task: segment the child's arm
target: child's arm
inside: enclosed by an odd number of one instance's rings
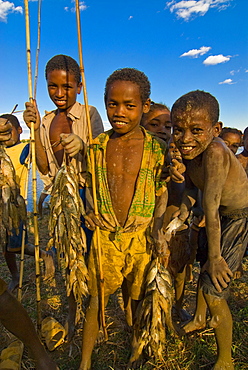
[[[36,103],[34,100],[34,104],[29,102],[25,103],[26,109],[24,112],[23,117],[25,122],[30,129],[31,127],[31,122],[35,123],[34,124],[34,137],[35,141],[36,157],[37,165],[40,172],[44,175],[48,173],[48,161],[46,153],[41,142],[40,135],[40,116],[37,107]]]
[[[198,188],[193,184],[186,172],[185,177],[185,189],[183,193],[182,201],[180,206],[179,211],[176,211],[173,216],[174,217],[178,216],[181,220],[185,222],[187,219],[189,215],[189,213],[192,207],[195,203],[197,199],[198,192]]]
[[[183,173],[185,173],[186,168],[184,164],[180,161],[174,158],[174,159],[171,160],[170,167],[170,174],[171,180],[177,183],[181,183],[184,182],[185,179],[184,178]]]
[[[203,167],[205,171],[205,182],[203,194],[203,206],[206,222],[206,229],[208,241],[208,262],[203,266],[203,270],[207,270],[217,291],[221,292],[223,288],[226,288],[231,276],[233,275],[226,263],[220,252],[221,242],[221,228],[219,214],[219,210],[221,199],[221,197],[228,173],[229,169],[229,160],[223,147],[218,142],[212,142],[204,153],[203,162]]]
[[[164,217],[167,205],[168,197],[168,192],[167,187],[166,189],[160,196],[156,196],[154,215],[153,225],[151,235],[153,239],[156,254],[164,256],[166,253],[167,247],[167,243],[164,237],[163,231],[163,225]]]

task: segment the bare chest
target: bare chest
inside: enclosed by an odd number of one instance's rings
[[[187,172],[191,180],[196,187],[203,191],[204,189],[205,178],[204,171],[203,167],[202,162],[198,163],[193,162],[195,161],[190,161],[187,165]]]
[[[107,164],[107,170],[109,179],[117,176],[121,178],[129,177],[130,176],[136,178],[139,172],[141,164],[143,152],[143,140],[136,140],[134,139],[127,142],[123,142],[115,140],[110,140],[108,144],[106,156]]]
[[[60,140],[60,134],[63,133],[71,133],[72,131],[71,126],[72,128],[72,123],[71,119],[66,116],[66,114],[62,113],[58,114],[57,114],[52,121],[50,126],[49,135],[50,141],[52,145],[58,141]]]

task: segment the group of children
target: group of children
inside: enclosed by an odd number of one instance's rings
[[[46,114],[41,121],[36,103],[26,103],[24,118],[27,125],[34,123],[37,165],[41,173],[49,177],[52,183],[62,164],[73,158],[83,200],[87,197],[84,227],[90,232],[99,227],[104,283],[104,303],[107,304],[109,296],[125,285],[126,301],[130,302],[130,322],[134,323],[136,311],[144,293],[144,282],[149,265],[154,256],[159,257],[174,275],[176,294],[176,309],[181,321],[189,317],[181,308],[187,270],[191,268],[196,254],[196,246],[198,242],[204,245],[198,286],[197,305],[194,318],[183,327],[185,333],[206,326],[206,308],[210,310],[211,324],[215,331],[217,346],[217,358],[214,369],[233,369],[231,354],[232,334],[232,319],[226,300],[231,279],[241,263],[248,241],[248,193],[247,166],[248,159],[247,128],[244,134],[244,149],[237,159],[232,151],[238,141],[225,137],[220,138],[219,106],[217,100],[207,92],[197,90],[184,95],[174,103],[171,111],[165,105],[150,102],[150,82],[144,73],[132,68],[119,69],[109,76],[105,85],[104,100],[108,118],[112,129],[104,133],[102,122],[96,108],[89,106],[93,137],[94,165],[96,173],[92,175],[92,165],[87,154],[89,135],[86,121],[85,106],[75,101],[82,88],[79,66],[74,59],[64,55],[57,55],[48,62],[46,68],[46,77],[49,96],[56,106],[56,110]],[[86,233],[90,248],[88,262],[90,299],[83,327],[81,370],[91,369],[91,356],[99,331],[99,272],[96,233]],[[165,240],[165,229],[175,215],[185,224],[197,203],[205,218],[205,233],[199,233],[192,249],[186,224],[176,233],[175,239]],[[68,339],[72,339],[75,323],[75,298],[72,293],[69,298]],[[96,177],[96,191],[99,215],[95,216],[91,198],[93,175]],[[221,133],[228,135],[228,130]],[[229,142],[232,148],[228,150]],[[130,368],[136,367],[131,363]]]

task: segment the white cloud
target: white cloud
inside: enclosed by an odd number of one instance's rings
[[[246,74],[248,71],[248,69],[246,69],[245,72]]]
[[[230,73],[233,77],[233,75],[240,72],[241,70],[241,68],[237,70],[234,70],[230,71]]]
[[[175,1],[177,0],[173,0],[166,3],[166,7],[169,8],[169,9],[171,13],[175,12],[178,18],[181,18],[187,21],[192,17],[199,16],[203,16],[208,12],[210,8],[214,8],[215,7],[219,10],[223,10],[227,8],[232,0],[184,0],[177,2]]]
[[[88,7],[85,3],[85,1],[79,1],[79,10],[82,11],[86,10]],[[76,10],[75,6],[71,8],[67,7],[63,8],[67,11],[71,10],[69,11],[74,12],[76,11]],[[75,3],[75,0],[71,0],[72,3]]]
[[[218,83],[220,84],[234,84],[233,80],[231,79],[227,79],[221,82]]]
[[[187,52],[186,52],[179,56],[182,57],[188,57],[197,58],[202,55],[206,54],[211,48],[212,47],[207,47],[203,46],[199,49],[192,49]]]
[[[15,7],[14,3],[7,1],[0,0],[0,21],[6,22],[7,20],[7,16],[11,13],[17,12],[22,14],[23,12],[23,10],[21,6]]]
[[[133,18],[133,16],[129,16],[128,20],[134,19]]]
[[[218,55],[210,56],[206,58],[203,62],[203,64],[208,65],[216,65],[222,63],[228,62],[231,58],[230,56],[224,56],[221,54]]]

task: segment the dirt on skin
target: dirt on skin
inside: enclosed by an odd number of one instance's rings
[[[144,364],[138,369],[149,370],[153,369],[168,370],[195,370],[199,369],[208,370],[212,369],[216,356],[216,347],[213,330],[208,327],[203,330],[189,334],[183,337],[178,337],[167,335],[167,343],[163,362],[157,362],[152,358],[146,355]],[[109,337],[107,342],[95,347],[92,359],[92,370],[125,370],[130,354],[131,335],[126,329],[125,317],[122,308],[122,298],[119,290],[111,299],[106,310],[106,316]],[[233,354],[235,369],[248,369],[248,306],[247,302],[248,294],[248,257],[243,262],[244,275],[232,283],[231,293],[229,304],[234,320],[233,339]],[[48,316],[56,318],[61,324],[65,323],[68,311],[64,282],[56,262],[56,271],[55,280],[48,282],[41,280],[41,305],[42,319]],[[75,336],[70,344],[66,342],[49,354],[57,363],[61,370],[75,370],[79,367],[81,355],[82,318],[76,329]],[[22,303],[27,310],[36,326],[36,306],[35,266],[33,257],[25,256],[24,278],[23,282]],[[195,305],[197,276],[199,271],[198,264],[194,266],[194,281],[187,284],[184,303],[184,308],[193,315]],[[47,206],[39,223],[40,248],[45,248],[49,239],[47,227],[49,210]],[[13,336],[0,324],[0,352],[13,340]],[[21,369],[34,369],[34,364],[26,348],[23,355]],[[1,277],[8,283],[11,278],[2,254],[0,255]],[[32,226],[30,226],[29,242],[33,243]],[[41,271],[44,275],[44,264],[41,259]],[[84,305],[87,306],[87,298]]]

